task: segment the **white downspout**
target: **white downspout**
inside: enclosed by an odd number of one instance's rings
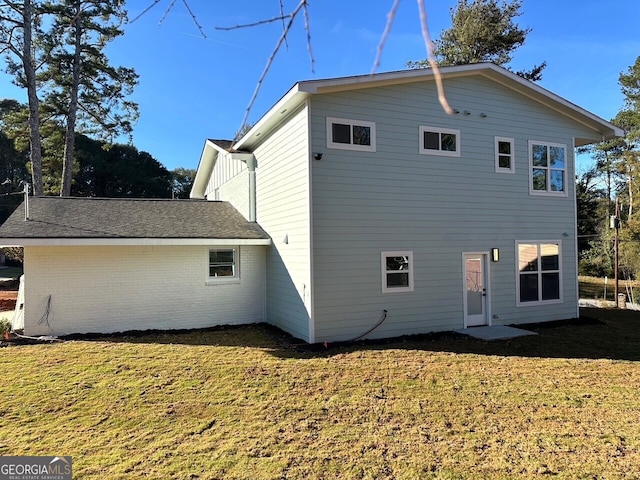
[[[256,222],[256,186],[255,157],[252,155],[250,159],[247,162],[248,171],[249,177],[249,216],[248,220],[251,222]]]

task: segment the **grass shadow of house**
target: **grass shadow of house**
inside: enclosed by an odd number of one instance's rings
[[[409,350],[489,356],[607,360],[640,361],[640,312],[582,308],[581,318],[519,326],[539,335],[487,342],[451,332],[442,332],[385,339],[369,340],[323,344],[309,344],[294,337],[276,327],[264,323],[251,325],[213,327],[208,329],[157,331],[134,331],[104,335],[90,334],[66,336],[66,340],[79,340],[132,343],[177,344],[182,345],[240,347],[263,349],[275,357],[301,360],[335,356],[356,351],[374,351]]]

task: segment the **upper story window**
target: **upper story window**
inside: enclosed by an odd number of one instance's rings
[[[419,152],[422,154],[460,157],[460,131],[458,130],[424,126],[420,126],[419,130],[420,136],[420,145]]]
[[[532,194],[558,194],[567,195],[566,184],[567,152],[566,145],[533,141],[529,141],[529,161],[531,174],[530,179],[530,190]]]
[[[381,252],[382,272],[382,293],[403,292],[411,292],[414,290],[413,279],[413,252],[409,251],[389,251],[385,252]]]
[[[208,272],[209,283],[218,283],[238,281],[239,279],[239,275],[238,248],[221,248],[219,249],[210,249],[209,252],[209,274]]]
[[[515,173],[514,138],[498,137],[494,137],[495,147],[495,166],[496,172],[503,173]]]
[[[376,135],[374,122],[327,117],[327,147],[331,148],[375,152],[376,150]]]
[[[517,264],[518,306],[560,302],[562,296],[561,243],[557,241],[540,243],[536,242],[517,242]]]

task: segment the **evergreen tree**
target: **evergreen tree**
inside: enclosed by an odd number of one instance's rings
[[[183,167],[179,167],[171,171],[172,179],[172,198],[184,199],[188,199],[197,173],[196,169],[188,169]]]
[[[51,52],[46,74],[52,86],[45,96],[46,105],[50,114],[63,119],[65,130],[60,195],[67,196],[71,194],[76,131],[110,140],[123,134],[130,134],[138,114],[137,105],[126,98],[137,83],[137,74],[130,68],[111,66],[104,50],[107,44],[122,34],[121,24],[127,19],[123,0],[56,0],[47,2],[44,7],[53,19],[53,34],[47,38]]]
[[[613,215],[612,200],[615,196],[621,205],[620,212],[621,227],[620,234],[622,241],[620,248],[621,256],[621,270],[638,277],[640,273],[640,56],[633,65],[619,76],[619,83],[625,98],[624,105],[612,122],[624,131],[624,137],[603,142],[588,149],[595,160],[595,171],[604,179],[607,190],[608,207],[607,211],[608,215]],[[609,255],[609,247],[606,241],[593,244],[587,255],[594,264],[604,264]],[[603,222],[608,229],[608,218],[603,218]]]
[[[527,34],[531,32],[530,28],[520,28],[513,20],[521,14],[522,0],[514,0],[500,4],[495,0],[458,0],[457,5],[451,9],[452,26],[441,33],[441,37],[434,42],[434,55],[439,65],[445,66],[470,64],[488,62],[504,67],[511,62],[513,52],[524,44]],[[544,62],[528,70],[515,73],[531,81],[540,81],[546,63]],[[407,66],[411,68],[428,68],[428,60],[408,61]]]
[[[36,49],[33,35],[42,36],[39,6],[37,2],[30,0],[15,1],[5,0],[0,2],[0,54],[4,55],[7,61],[8,72],[14,75],[16,85],[26,88],[28,100],[29,154],[31,166],[33,190],[36,195],[43,195],[41,141],[39,107],[39,99],[37,94]]]
[[[76,146],[77,166],[74,176],[73,195],[81,196],[104,197],[166,198],[171,198],[172,186],[172,175],[165,167],[148,153],[137,149],[131,145],[109,144],[99,140],[92,139],[84,135],[76,134]]]

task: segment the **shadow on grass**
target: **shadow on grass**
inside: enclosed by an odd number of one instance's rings
[[[490,342],[476,339],[452,332],[444,332],[407,336],[381,340],[368,340],[348,343],[308,344],[268,324],[214,327],[209,329],[160,331],[133,331],[109,335],[76,335],[63,337],[68,340],[100,341],[122,343],[146,343],[261,348],[280,358],[295,358],[302,359],[324,357],[361,350],[379,350],[396,349],[486,355],[556,358],[603,359],[640,361],[640,312],[626,310],[583,308],[579,319],[517,326],[535,332],[539,335]]]

